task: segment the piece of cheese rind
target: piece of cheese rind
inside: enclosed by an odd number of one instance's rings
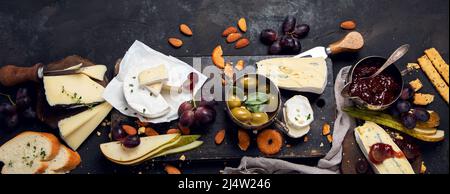
[[[436,69],[444,79],[448,85],[449,83],[449,66],[444,60],[437,50],[435,48],[431,48],[424,51],[427,56],[432,62],[432,63]]]
[[[319,94],[323,93],[327,84],[327,67],[325,59],[321,58],[274,58],[261,61],[257,63],[257,73],[265,76],[269,78],[279,87],[283,89],[301,92],[307,92]]]
[[[422,69],[427,76],[431,81],[434,86],[439,93],[444,99],[447,103],[448,105],[449,101],[449,87],[437,71],[430,60],[426,55],[425,55],[418,59],[418,61]]]
[[[107,70],[107,67],[104,65],[96,65],[92,66],[84,67],[80,69],[80,73],[84,74],[90,77],[91,78],[102,81],[104,80],[105,74]]]
[[[391,146],[395,152],[402,152],[398,146],[394,142],[387,132],[382,128],[375,123],[367,121],[365,124],[355,129],[355,133],[356,141],[365,156],[371,165],[375,173],[380,174],[414,174],[414,170],[412,169],[411,165],[405,157],[397,157],[389,158],[385,160],[380,164],[376,164],[370,161],[369,154],[371,146],[378,143],[382,143],[387,144]]]
[[[74,150],[77,150],[79,147],[89,136],[100,124],[106,117],[112,109],[113,108],[109,103],[105,102],[93,108],[94,109],[99,109],[96,115],[89,120],[67,136],[63,138],[66,143]]]
[[[74,75],[52,76],[44,76],[43,80],[44,84],[45,94],[48,102],[50,106],[63,105],[81,105],[97,103],[105,101],[102,95],[105,88],[99,84],[91,79],[87,76],[83,74],[72,74]]]
[[[168,81],[169,77],[167,69],[165,66],[166,65],[160,65],[155,67],[147,69],[139,73],[138,77],[139,81],[139,83],[141,86],[146,85],[151,85],[151,84],[163,82]]]

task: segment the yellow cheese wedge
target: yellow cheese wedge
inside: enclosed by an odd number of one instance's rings
[[[103,102],[104,100],[102,96],[103,90],[104,92],[104,87],[99,84],[91,79],[87,76],[83,74],[73,74],[75,75],[51,76],[44,76],[43,80],[44,84],[45,92],[47,100],[50,106],[61,105],[72,105],[89,104]]]
[[[141,85],[151,85],[151,84],[163,82],[168,81],[168,77],[169,79],[167,68],[164,66],[166,65],[161,65],[151,68],[148,69],[140,73],[138,77],[140,86]]]
[[[80,73],[84,74],[94,79],[98,80],[103,81],[105,74],[107,70],[107,67],[104,65],[96,65],[92,66],[84,67],[80,69]]]
[[[120,142],[112,142],[101,144],[100,148],[103,154],[109,159],[114,162],[119,163],[123,163],[130,162],[136,160],[157,149],[165,145],[180,139],[180,134],[167,134],[169,135],[164,135],[145,137],[143,137],[139,140],[141,141],[140,145],[134,148],[126,148],[122,146]]]
[[[79,147],[107,116],[112,109],[113,108],[109,103],[105,102],[93,108],[96,113],[93,117],[83,124],[73,132],[69,133],[69,135],[65,137],[63,137],[64,141],[74,150],[77,150]],[[73,122],[77,122],[74,120],[70,121]]]

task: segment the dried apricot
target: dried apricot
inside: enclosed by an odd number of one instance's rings
[[[260,151],[264,154],[269,155],[273,155],[279,153],[282,147],[283,143],[283,138],[281,134],[276,130],[272,129],[267,129],[258,134],[257,139],[257,145]]]

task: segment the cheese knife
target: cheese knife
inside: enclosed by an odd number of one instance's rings
[[[359,32],[355,31],[349,33],[344,37],[340,40],[326,47],[321,46],[313,48],[298,55],[294,58],[314,57],[312,58],[321,57],[325,59],[329,57],[331,55],[333,55],[345,52],[355,52],[360,50],[364,45],[364,41],[363,37]]]

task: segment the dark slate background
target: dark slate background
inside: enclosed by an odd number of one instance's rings
[[[303,51],[320,45],[326,45],[340,38],[345,32],[339,29],[339,23],[344,20],[352,19],[357,21],[359,30],[365,37],[367,46],[358,54],[346,54],[333,57],[335,75],[344,66],[354,64],[358,59],[371,55],[386,56],[397,47],[407,42],[412,45],[411,51],[397,64],[402,70],[407,62],[414,62],[423,54],[423,50],[432,47],[436,47],[448,63],[449,59],[449,1],[445,0],[330,0],[229,0],[225,1],[213,0],[79,0],[75,1],[63,0],[0,0],[0,65],[13,64],[28,66],[38,62],[48,63],[72,54],[77,54],[88,58],[96,62],[112,66],[117,58],[122,57],[134,40],[139,40],[151,47],[164,53],[178,57],[201,56],[208,56],[217,44],[223,44],[225,55],[257,56],[267,54],[267,48],[257,41],[259,32],[266,28],[279,28],[284,17],[288,14],[296,16],[300,22],[310,24],[312,29],[309,36],[302,41]],[[444,118],[440,128],[446,131],[446,139],[444,143],[422,145],[425,161],[431,173],[449,173],[448,114],[448,105],[437,95],[437,100],[430,108],[438,111]],[[253,41],[250,46],[241,50],[235,50],[231,45],[227,46],[220,34],[227,27],[235,24],[240,17],[246,17],[249,24],[249,31],[246,35]],[[183,170],[188,173],[217,173],[226,165],[236,166],[238,161],[220,162],[214,162],[183,164]],[[181,37],[185,42],[183,48],[176,50],[170,47],[165,40],[172,36]],[[180,35],[178,28],[179,23],[187,23],[193,28],[194,36],[190,38]],[[419,76],[425,84],[425,92],[436,92],[420,71],[406,80]],[[13,134],[1,131],[0,136],[1,143]],[[161,173],[161,166],[149,166],[149,172]],[[297,162],[313,164],[315,160],[302,160]],[[0,87],[0,92],[8,92],[12,90]]]

